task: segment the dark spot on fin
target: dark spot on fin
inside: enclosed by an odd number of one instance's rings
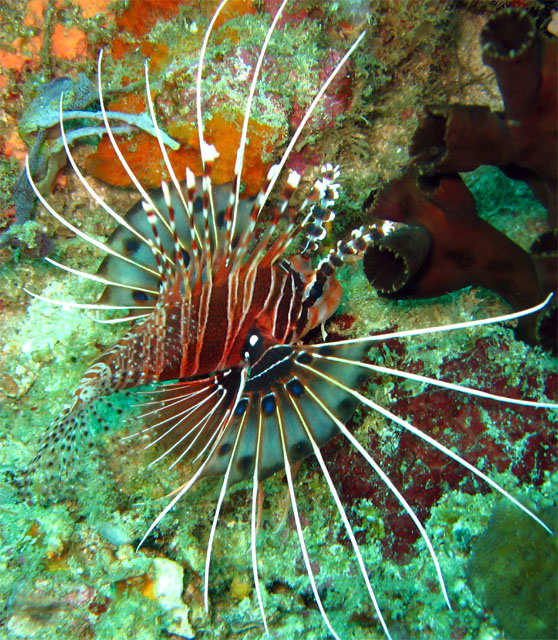
[[[254,462],[254,457],[250,455],[246,455],[239,458],[236,463],[237,468],[240,473],[242,477],[248,477],[253,470]]]
[[[248,398],[242,398],[238,403],[234,411],[235,415],[237,416],[241,416],[245,411],[247,407],[249,401]]]
[[[296,378],[292,378],[287,384],[287,388],[291,395],[297,397],[301,396],[304,392],[304,388],[300,381]]]
[[[139,303],[143,302],[147,302],[149,300],[149,296],[146,292],[140,291],[135,290],[134,292],[133,290],[133,295],[134,301]]]
[[[227,454],[231,449],[231,444],[227,442],[221,445],[218,450],[218,454],[219,456],[223,456]]]
[[[274,394],[270,393],[263,398],[261,402],[262,411],[263,411],[265,415],[269,416],[273,413],[276,407],[276,399]]]
[[[311,363],[313,358],[310,354],[306,352],[302,352],[297,358],[297,362],[301,363],[302,364],[309,364]]]
[[[128,256],[134,253],[138,250],[140,246],[140,242],[138,238],[133,237],[125,241],[124,248],[124,253]]]
[[[225,227],[225,212],[226,211],[222,210],[217,212],[216,219],[216,223],[218,228],[221,229]]]
[[[298,442],[290,447],[290,454],[289,456],[291,460],[301,460],[307,457],[311,454],[313,450],[312,446],[308,440],[303,440]]]

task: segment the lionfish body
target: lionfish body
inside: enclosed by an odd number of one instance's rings
[[[294,345],[312,329],[324,322],[338,307],[341,291],[331,268],[317,285],[317,274],[306,254],[284,259],[282,249],[288,237],[284,234],[260,251],[251,252],[239,234],[231,241],[238,246],[227,259],[221,251],[225,235],[222,228],[210,229],[209,250],[196,247],[196,236],[203,237],[203,194],[199,180],[190,187],[194,221],[192,228],[172,222],[177,210],[183,222],[188,218],[178,198],[162,191],[151,196],[158,209],[166,209],[162,219],[149,221],[143,206],[132,208],[125,218],[130,228],[160,247],[165,264],[162,281],[153,251],[141,253],[143,246],[131,230],[119,226],[106,245],[135,262],[122,269],[118,256],[107,256],[97,273],[107,280],[118,280],[134,289],[108,285],[99,303],[114,307],[130,307],[132,318],[149,309],[149,316],[138,323],[88,369],[75,392],[73,404],[58,424],[58,432],[74,431],[76,417],[99,398],[124,389],[172,381],[151,417],[149,430],[161,432],[161,441],[174,450],[189,451],[189,444],[198,452],[223,427],[229,434],[221,436],[216,458],[205,466],[204,475],[224,472],[219,457],[226,461],[244,406],[258,404],[266,394],[269,398],[264,407],[272,407],[277,387],[297,388],[290,359],[305,352],[303,348],[278,349],[280,345]],[[255,458],[253,434],[258,413],[254,412],[243,429],[247,433],[230,480],[251,476]],[[266,429],[258,477],[262,480],[284,466],[277,435]],[[310,452],[304,433],[300,428],[294,443],[289,435],[291,463],[299,460]],[[329,167],[315,189],[314,197],[334,195],[333,168]],[[216,218],[226,219],[220,196],[231,189],[222,186],[213,189]],[[239,215],[242,229],[257,202],[253,199],[241,201]],[[286,204],[298,179],[294,173],[281,195]],[[336,433],[334,429],[315,432],[316,441],[322,444]],[[311,216],[327,219],[326,210],[314,203]],[[219,406],[197,431],[191,425],[205,421],[210,403]],[[314,222],[313,232],[321,231],[321,222]],[[270,408],[263,415],[274,413]]]
[[[126,334],[85,372],[69,406],[48,430],[37,456],[39,462],[57,452],[73,453],[88,427],[87,418],[96,400],[122,390],[143,387],[144,396],[141,434],[151,436],[149,446],[157,445],[163,451],[154,462],[172,460],[171,467],[184,458],[195,461],[195,471],[150,526],[143,540],[199,478],[215,474],[223,477],[207,550],[204,594],[207,608],[211,551],[221,506],[231,483],[252,478],[251,548],[254,583],[263,624],[267,628],[257,564],[257,507],[261,480],[284,469],[303,560],[320,613],[330,633],[337,638],[319,594],[303,534],[290,467],[310,454],[316,456],[352,547],[368,593],[386,636],[391,637],[377,601],[354,532],[319,449],[336,434],[342,433],[387,485],[418,529],[434,562],[443,596],[449,602],[437,557],[425,529],[403,496],[345,425],[358,403],[370,406],[466,467],[540,522],[544,524],[490,478],[416,427],[368,399],[357,390],[369,371],[391,374],[468,393],[519,404],[553,407],[549,404],[515,400],[362,362],[362,358],[377,340],[473,326],[519,317],[518,313],[491,319],[329,343],[303,344],[302,339],[336,312],[342,293],[334,275],[346,256],[359,254],[376,238],[389,233],[394,225],[353,231],[350,241],[340,242],[314,267],[312,260],[326,233],[324,224],[333,218],[332,207],[337,196],[338,169],[326,164],[312,191],[298,208],[290,205],[301,176],[292,171],[273,206],[268,205],[268,197],[306,121],[334,76],[339,72],[363,36],[354,43],[315,98],[279,164],[270,171],[267,182],[255,198],[238,199],[248,118],[262,59],[285,2],[281,6],[269,30],[252,81],[233,183],[216,187],[211,184],[212,165],[218,152],[203,139],[200,87],[204,51],[216,16],[226,3],[222,1],[206,33],[198,69],[197,114],[204,174],[197,179],[188,170],[185,182],[179,182],[170,165],[155,118],[146,69],[147,98],[162,153],[172,181],[152,194],[144,190],[121,155],[105,115],[106,130],[119,158],[143,198],[123,217],[112,210],[95,192],[77,168],[67,144],[60,107],[61,132],[70,162],[87,191],[120,224],[105,245],[76,229],[47,203],[27,173],[37,196],[52,215],[76,233],[108,254],[96,274],[77,273],[107,285],[98,305],[77,305],[85,308],[120,309],[133,324]],[[99,92],[103,111],[100,55],[99,62]]]

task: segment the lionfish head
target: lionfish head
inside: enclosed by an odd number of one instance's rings
[[[421,534],[435,567],[443,598],[449,601],[436,552],[420,520],[397,487],[345,425],[359,403],[373,409],[467,468],[544,526],[540,520],[488,476],[424,432],[358,391],[370,372],[392,375],[509,403],[508,398],[363,362],[364,356],[377,341],[475,326],[520,317],[519,313],[489,319],[333,342],[304,343],[304,337],[335,313],[342,292],[334,276],[348,255],[360,255],[368,245],[396,228],[394,224],[355,230],[349,240],[338,242],[325,257],[316,259],[337,199],[339,168],[327,163],[300,206],[291,206],[301,177],[291,171],[277,197],[270,196],[310,116],[365,34],[356,39],[317,93],[280,159],[255,197],[239,199],[249,118],[266,49],[287,0],[283,1],[270,26],[252,76],[232,183],[219,186],[212,185],[212,170],[219,151],[204,139],[201,81],[205,54],[216,19],[227,1],[221,1],[203,39],[197,74],[196,106],[203,175],[196,177],[188,169],[183,180],[174,173],[156,117],[146,68],[147,98],[155,135],[171,180],[158,191],[148,192],[133,173],[115,139],[103,101],[101,53],[98,66],[98,87],[105,127],[115,151],[142,199],[123,216],[111,208],[97,193],[76,165],[67,141],[62,105],[60,109],[61,136],[70,162],[84,188],[119,226],[105,243],[86,234],[53,209],[35,186],[27,164],[28,176],[36,194],[48,211],[70,230],[106,254],[97,274],[78,272],[48,258],[50,263],[106,286],[99,303],[77,307],[123,311],[124,317],[109,322],[133,322],[124,336],[86,371],[70,405],[47,431],[38,458],[77,447],[95,402],[118,391],[139,388],[142,426],[131,438],[150,438],[146,447],[159,450],[153,464],[170,462],[170,469],[183,459],[191,460],[195,469],[146,531],[140,545],[173,507],[203,476],[220,476],[222,480],[207,546],[204,583],[204,604],[209,607],[209,577],[213,543],[221,509],[229,487],[243,478],[252,482],[250,538],[253,580],[264,629],[268,631],[257,558],[258,508],[262,481],[279,471],[284,472],[303,561],[319,612],[332,637],[338,638],[320,595],[298,508],[292,466],[310,454],[316,458],[353,551],[365,587],[386,637],[390,637],[351,523],[320,450],[334,436],[342,434],[387,486]],[[553,407],[551,403],[512,401],[517,404]]]

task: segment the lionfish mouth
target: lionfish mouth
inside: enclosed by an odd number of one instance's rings
[[[305,335],[328,319],[337,309],[341,289],[334,276],[348,255],[359,255],[375,240],[390,233],[397,225],[356,229],[349,241],[340,242],[314,266],[312,260],[320,249],[337,195],[338,168],[328,164],[299,209],[289,205],[301,177],[292,171],[276,201],[269,205],[271,193],[303,129],[331,83],[364,38],[364,32],[356,39],[318,92],[258,196],[243,200],[239,197],[250,114],[265,53],[287,0],[282,2],[265,37],[251,81],[232,184],[217,187],[212,184],[212,168],[219,151],[204,139],[201,82],[205,54],[214,25],[227,0],[222,0],[210,22],[200,51],[196,90],[197,123],[203,166],[201,179],[188,170],[182,183],[173,170],[155,114],[146,63],[145,76],[149,109],[170,182],[154,193],[146,190],[130,168],[113,135],[103,101],[101,51],[98,64],[98,88],[105,127],[118,158],[142,198],[124,217],[112,209],[95,191],[75,163],[66,136],[60,96],[60,130],[69,161],[87,192],[119,225],[106,243],[92,238],[58,213],[38,191],[26,162],[27,175],[37,197],[52,216],[85,241],[107,254],[96,275],[76,270],[47,258],[51,264],[106,286],[99,304],[73,304],[79,308],[124,311],[126,316],[109,322],[133,322],[126,334],[85,372],[70,405],[48,429],[31,468],[48,466],[62,454],[63,462],[77,454],[97,402],[118,391],[137,389],[144,396],[141,435],[151,437],[149,445],[163,448],[154,464],[174,457],[171,467],[183,458],[193,460],[195,470],[146,530],[139,547],[175,505],[206,475],[223,477],[207,544],[204,579],[204,604],[208,611],[210,564],[219,517],[229,486],[243,479],[252,481],[250,541],[254,587],[264,629],[269,632],[258,562],[258,516],[261,482],[279,471],[284,473],[303,562],[320,616],[332,636],[339,639],[323,603],[301,521],[291,466],[310,455],[315,457],[355,557],[365,587],[385,636],[391,637],[351,522],[321,451],[322,445],[341,433],[396,498],[422,537],[434,566],[441,593],[448,607],[450,602],[435,547],[414,510],[373,456],[364,448],[346,425],[358,404],[372,409],[456,462],[508,499],[546,530],[551,530],[533,513],[490,477],[416,426],[383,407],[359,391],[369,373],[393,376],[485,399],[522,406],[555,409],[558,404],[515,399],[363,361],[369,349],[380,341],[459,330],[512,320],[541,309],[549,299],[534,308],[490,318],[309,345],[301,342]],[[301,247],[297,256],[287,253],[297,243]],[[70,304],[31,293],[54,304]]]

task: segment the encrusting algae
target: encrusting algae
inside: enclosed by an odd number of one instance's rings
[[[67,403],[84,370],[123,335],[119,325],[97,325],[83,311],[27,299],[20,286],[49,298],[94,303],[104,287],[63,273],[9,243],[2,254],[0,410],[4,480],[0,493],[0,599],[4,604],[1,621],[9,637],[67,638],[262,637],[264,630],[250,563],[251,481],[232,486],[223,502],[212,553],[208,614],[203,601],[205,555],[222,478],[196,484],[150,534],[137,553],[134,549],[168,500],[163,497],[189,478],[195,467],[147,466],[154,458],[124,438],[123,423],[142,411],[130,405],[139,399],[115,396],[91,423],[96,447],[77,460],[68,480],[47,485],[25,498],[18,481],[37,447],[38,436]],[[406,496],[428,531],[443,573],[452,609],[447,610],[430,556],[410,520],[366,463],[338,438],[325,445],[322,453],[351,522],[389,631],[393,638],[505,636],[496,619],[475,599],[466,582],[466,561],[488,521],[496,498],[486,485],[441,453],[423,444],[364,406],[352,416],[347,426]],[[281,74],[300,72],[317,89],[321,83],[313,74],[333,41],[342,56],[366,25],[360,23],[370,14],[367,36],[352,58],[348,88],[319,116],[296,150],[293,169],[334,159],[341,163],[342,193],[334,208],[333,236],[360,224],[357,205],[373,184],[395,175],[413,126],[416,95],[441,89],[428,82],[432,61],[457,47],[476,47],[479,15],[433,3],[409,3],[406,12],[351,2],[335,11],[297,3],[270,42],[270,56],[278,56],[293,33],[309,33],[305,44],[277,62]],[[534,511],[556,503],[556,453],[553,414],[543,409],[516,407],[375,374],[358,390],[456,451]],[[74,9],[64,23],[90,34],[89,53],[118,40],[130,46],[117,62],[105,48],[104,76],[108,99],[118,111],[139,110],[142,101],[117,95],[125,81],[132,87],[128,96],[144,95],[139,76],[145,52],[156,57],[159,70],[149,69],[160,124],[188,158],[199,149],[191,89],[194,75],[166,56],[157,38],[176,43],[195,61],[211,12],[195,3],[144,3],[146,21],[136,33],[123,21],[143,4],[131,1],[125,8],[109,6],[102,20]],[[515,397],[548,402],[557,396],[556,361],[514,339],[510,326],[493,326],[379,342],[370,354],[373,363]],[[308,459],[293,474],[298,509],[318,592],[333,627],[341,638],[385,638],[318,462]],[[285,482],[280,474],[267,480],[257,539],[258,567],[267,624],[273,637],[329,638],[306,575]],[[337,273],[344,292],[338,312],[325,324],[331,340],[459,322],[506,313],[506,307],[495,297],[473,289],[426,302],[387,302],[371,292],[358,262],[350,262]],[[218,25],[206,55],[211,76],[227,82],[240,71],[232,53],[239,50],[246,69],[256,63],[242,58],[242,42],[261,43],[278,3],[230,3],[250,8]],[[265,93],[277,79],[265,73],[252,121],[275,130],[252,158],[261,177],[278,159],[297,123],[298,97],[286,83],[279,97]],[[103,241],[111,234],[106,217],[70,170],[47,201],[87,235]],[[79,270],[95,272],[101,255],[40,210],[35,220],[54,238],[51,259]],[[221,88],[213,95],[209,81],[204,81],[202,101],[207,103],[206,138],[220,149],[219,137],[208,139],[213,112],[242,124],[242,100],[226,113]],[[524,200],[507,203],[509,224],[526,236],[536,235],[542,222],[535,206],[527,213]],[[138,195],[91,181],[97,191],[118,211],[126,211]],[[123,143],[148,152],[159,147],[153,135],[129,129]],[[34,77],[11,69],[1,95],[5,111],[14,89]],[[489,92],[483,84],[457,86],[448,73],[444,81],[455,92]],[[93,146],[71,148],[82,170],[89,164]],[[71,72],[63,59],[51,57],[53,78]],[[249,74],[233,88],[246,100]],[[267,106],[285,119],[265,121]],[[93,60],[80,67],[94,80]],[[445,36],[449,20],[455,28],[453,39]],[[527,526],[549,535],[530,518]],[[341,24],[347,41],[335,40]],[[20,3],[19,16],[34,3]],[[226,160],[230,172],[236,151]],[[311,342],[322,342],[318,329]],[[179,112],[186,103],[194,112]]]

